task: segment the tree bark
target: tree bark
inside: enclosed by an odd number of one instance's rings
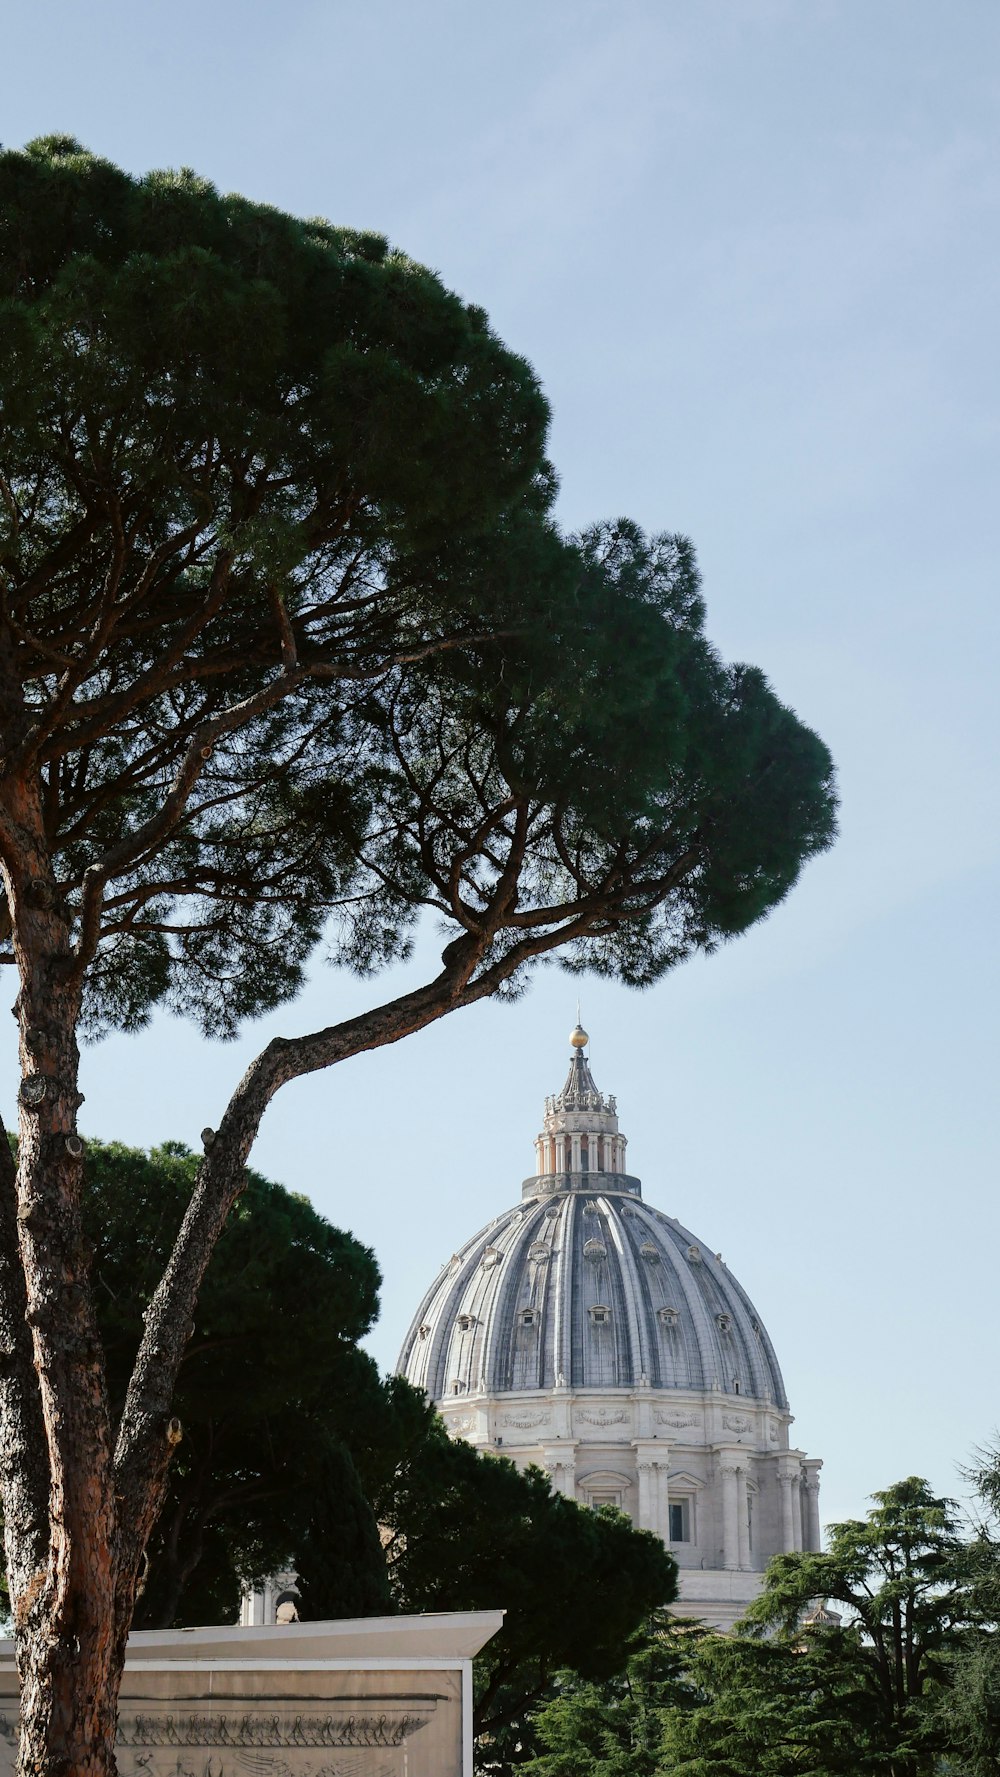
[[[103,1357],[89,1292],[88,1259],[80,1215],[82,1147],[77,1137],[79,988],[74,979],[70,929],[47,856],[40,798],[16,778],[5,785],[2,818],[19,833],[17,867],[6,857],[3,868],[21,986],[16,1005],[21,1069],[15,1223],[22,1289],[11,1278],[13,1251],[6,1253],[5,1330],[14,1361],[8,1371],[4,1406],[5,1514],[21,1701],[19,1771],[33,1777],[111,1772],[119,1679],[114,1614],[115,1499]],[[20,1312],[30,1333],[36,1388],[14,1387],[23,1365],[25,1336],[16,1323]],[[45,1516],[40,1519],[45,1468]]]

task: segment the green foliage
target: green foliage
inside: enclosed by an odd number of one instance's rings
[[[946,1745],[935,1704],[950,1679],[950,1660],[965,1646],[974,1610],[968,1587],[967,1552],[952,1503],[933,1495],[924,1480],[913,1477],[873,1496],[876,1504],[866,1519],[831,1525],[827,1552],[778,1555],[770,1564],[762,1593],[748,1611],[742,1635],[707,1653],[708,1668],[694,1671],[709,1700],[674,1733],[676,1771],[700,1777],[710,1770],[734,1777],[759,1771],[781,1777],[801,1772],[831,1777],[856,1771],[892,1771],[896,1777],[930,1777]],[[817,1597],[843,1606],[843,1625],[801,1630],[802,1616]]]
[[[1000,1772],[1000,1649],[997,1642],[997,1622],[995,1617],[991,1628],[969,1638],[968,1644],[957,1654],[951,1666],[948,1685],[935,1701],[935,1726],[940,1744],[946,1748],[940,1767],[941,1777],[997,1777]]]
[[[692,1707],[697,1698],[689,1677],[689,1668],[702,1632],[695,1625],[681,1624],[663,1612],[654,1618],[621,1672],[601,1684],[581,1682],[568,1673],[558,1676],[551,1698],[534,1714],[531,1725],[536,1755],[518,1763],[530,1777],[658,1777],[665,1770],[672,1715]]]
[[[676,1565],[658,1537],[633,1527],[622,1514],[612,1511],[590,1512],[552,1490],[546,1476],[534,1469],[521,1474],[505,1457],[481,1455],[461,1441],[451,1441],[440,1422],[435,1420],[375,1501],[377,1515],[386,1532],[391,1586],[399,1607],[407,1611],[505,1608],[505,1627],[477,1664],[477,1726],[494,1757],[498,1746],[520,1735],[528,1709],[544,1694],[558,1669],[568,1667],[586,1679],[606,1679],[621,1669],[635,1635],[652,1610],[676,1596]]]
[[[907,1740],[888,1732],[877,1691],[852,1635],[830,1627],[801,1630],[793,1642],[783,1638],[761,1641],[719,1636],[706,1637],[688,1672],[701,1697],[698,1706],[683,1714],[673,1713],[664,1724],[664,1770],[679,1777],[836,1777],[858,1774],[910,1771]]]
[[[381,1381],[371,1360],[356,1347],[377,1313],[378,1272],[372,1253],[319,1217],[306,1200],[251,1172],[208,1268],[175,1403],[184,1428],[163,1513],[151,1544],[148,1579],[136,1621],[142,1626],[233,1619],[242,1583],[291,1563],[300,1575],[305,1617],[506,1607],[507,1619],[479,1674],[479,1710],[495,1740],[523,1717],[559,1666],[597,1680],[618,1672],[648,1611],[675,1596],[675,1566],[661,1542],[615,1512],[592,1513],[553,1493],[546,1477],[451,1440],[430,1405],[400,1377]],[[119,1408],[148,1299],[189,1196],[198,1158],[177,1142],[145,1154],[115,1143],[89,1142],[87,1152],[87,1229],[94,1248],[93,1273],[113,1405]]]
[[[141,916],[110,922],[89,990],[93,1020],[133,1027],[164,997],[218,1033],[294,992],[330,908],[348,895],[360,837],[371,817],[377,740],[356,711],[358,687],[390,666],[395,653],[461,627],[468,590],[440,580],[417,601],[401,562],[443,539],[487,529],[511,504],[543,510],[552,485],[543,451],[548,411],[531,368],[495,338],[484,316],[380,237],[306,221],[216,190],[187,171],[135,180],[66,137],[50,137],[0,156],[0,561],[35,720],[47,743],[50,827],[69,892],[95,855],[136,831],[160,804],[193,730],[271,683],[280,662],[275,611],[292,622],[303,666],[322,658],[335,673],[218,741],[202,780],[208,792],[152,860],[135,861],[119,887]]]
[[[947,1688],[941,1692],[936,1711],[937,1726],[949,1755],[941,1777],[997,1777],[1000,1772],[1000,1544],[997,1525],[1000,1518],[1000,1451],[995,1446],[981,1452],[965,1477],[974,1484],[982,1507],[982,1519],[965,1552],[965,1568],[974,1625],[949,1660]]]
[[[940,1657],[969,1620],[971,1606],[964,1544],[953,1502],[933,1495],[925,1481],[912,1477],[872,1496],[877,1504],[865,1519],[828,1526],[828,1549],[825,1553],[776,1556],[769,1567],[765,1589],[747,1614],[750,1626],[792,1634],[810,1598],[826,1597],[844,1604],[858,1627],[861,1645],[886,1699],[894,1707],[920,1695],[926,1682],[941,1675]]]
[[[447,292],[434,274],[388,246],[383,237],[296,218],[215,189],[186,171],[134,179],[73,143],[48,137],[1,158],[0,292],[5,303],[10,419],[27,451],[52,452],[52,418],[67,411],[98,435],[111,464],[124,463],[149,491],[148,526],[199,518],[197,493],[182,469],[212,443],[224,465],[215,519],[263,570],[288,572],[310,546],[300,529],[303,493],[343,477],[367,504],[366,535],[402,528],[411,537],[437,536],[441,529],[480,525],[542,473],[547,408],[529,366],[495,339],[482,312]],[[285,463],[286,479],[261,506],[250,501],[230,466],[246,452]]]
[[[315,1574],[309,1614],[364,1614],[390,1605],[375,1523],[349,1450],[362,1467],[398,1434],[392,1398],[357,1342],[369,1329],[377,1312],[379,1273],[371,1252],[321,1218],[306,1200],[250,1172],[216,1249],[202,1289],[196,1323],[180,1374],[174,1407],[185,1429],[171,1472],[168,1498],[149,1551],[149,1574],[136,1622],[141,1626],[233,1619],[242,1580],[272,1572],[321,1531],[325,1566]],[[94,1249],[93,1279],[113,1410],[119,1412],[142,1327],[142,1312],[162,1270],[191,1191],[198,1158],[177,1142],[147,1154],[113,1143],[92,1142],[87,1146],[86,1228]]]
[[[564,1682],[533,1719],[539,1752],[524,1765],[531,1777],[675,1777],[848,1777],[848,1773],[881,1773],[891,1770],[889,1741],[882,1735],[865,1677],[847,1643],[828,1630],[800,1632],[794,1643],[709,1634],[692,1625],[675,1623],[662,1630],[629,1663],[621,1676],[601,1686]]]
[[[762,1592],[735,1633],[723,1636],[678,1626],[608,1683],[587,1686],[566,1679],[533,1718],[535,1756],[521,1762],[537,1777],[737,1777],[984,1777],[997,1771],[998,1669],[993,1652],[1000,1565],[988,1540],[963,1541],[951,1503],[933,1495],[925,1482],[912,1478],[877,1494],[868,1519],[831,1526],[827,1552],[778,1556],[768,1568]],[[818,1597],[840,1605],[841,1624],[802,1622]]]
[[[777,700],[756,668],[723,665],[709,645],[693,548],[678,536],[646,537],[625,518],[564,540],[547,517],[555,482],[544,455],[547,409],[533,371],[493,335],[484,316],[380,237],[297,219],[216,190],[188,171],[134,179],[63,137],[0,156],[0,560],[32,746],[43,768],[46,827],[65,909],[78,920],[88,868],[107,873],[105,912],[87,986],[91,1026],[137,1026],[163,1001],[218,1035],[294,994],[324,933],[333,959],[370,972],[404,951],[421,910],[443,911],[457,933],[478,933],[488,990],[516,991],[533,959],[566,942],[568,962],[646,984],[693,951],[737,934],[773,907],[833,831],[832,770],[826,748]],[[147,845],[139,840],[205,724],[214,727],[182,816]]]

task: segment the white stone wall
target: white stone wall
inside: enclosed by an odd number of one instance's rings
[[[724,1627],[736,1619],[759,1588],[761,1573],[775,1552],[820,1546],[818,1494],[820,1462],[789,1446],[790,1414],[767,1403],[715,1391],[704,1394],[643,1389],[601,1391],[561,1389],[441,1404],[448,1430],[479,1447],[499,1450],[523,1468],[535,1463],[550,1474],[554,1487],[582,1503],[618,1502],[638,1526],[656,1531],[671,1548],[681,1569],[682,1609]],[[683,1505],[688,1540],[670,1539],[670,1503]]]

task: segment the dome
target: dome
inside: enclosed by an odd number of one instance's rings
[[[400,1356],[399,1370],[438,1403],[457,1395],[498,1395],[556,1388],[718,1390],[786,1408],[784,1386],[774,1349],[754,1305],[714,1248],[690,1229],[643,1201],[640,1180],[617,1169],[625,1160],[614,1099],[599,1092],[579,1041],[579,1025],[570,1038],[574,1051],[563,1091],[546,1100],[546,1127],[537,1143],[540,1171],[523,1182],[521,1203],[493,1220],[458,1249],[420,1303]]]
[[[775,1352],[754,1306],[725,1264],[695,1233],[642,1202],[636,1181],[619,1181],[626,1189],[602,1188],[590,1181],[551,1199],[539,1197],[500,1216],[461,1247],[422,1301],[401,1355],[399,1369],[436,1402],[456,1395],[517,1393],[557,1388],[720,1390],[786,1407],[784,1388]]]
[[[789,1446],[790,1412],[775,1351],[754,1305],[713,1246],[675,1217],[644,1201],[640,1179],[626,1170],[626,1138],[620,1129],[615,1098],[600,1091],[585,1052],[588,1037],[579,1022],[570,1037],[571,1061],[562,1090],[546,1099],[543,1127],[536,1140],[536,1172],[522,1183],[521,1199],[455,1251],[423,1298],[405,1340],[397,1368],[436,1403],[451,1434],[546,1471],[557,1489],[584,1506],[614,1505],[667,1542],[679,1565],[680,1610],[719,1628],[731,1627],[756,1594],[769,1559],[777,1552],[820,1548],[819,1460]]]

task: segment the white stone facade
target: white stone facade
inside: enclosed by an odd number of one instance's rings
[[[534,1464],[548,1472],[556,1489],[586,1505],[617,1505],[639,1526],[659,1534],[679,1562],[681,1595],[677,1610],[725,1628],[730,1625],[757,1593],[764,1568],[774,1552],[820,1548],[819,1461],[788,1445],[791,1414],[741,1396],[672,1394],[650,1388],[602,1392],[564,1388],[542,1396],[538,1391],[441,1403],[442,1415],[450,1431],[482,1449],[497,1449],[522,1468]]]

